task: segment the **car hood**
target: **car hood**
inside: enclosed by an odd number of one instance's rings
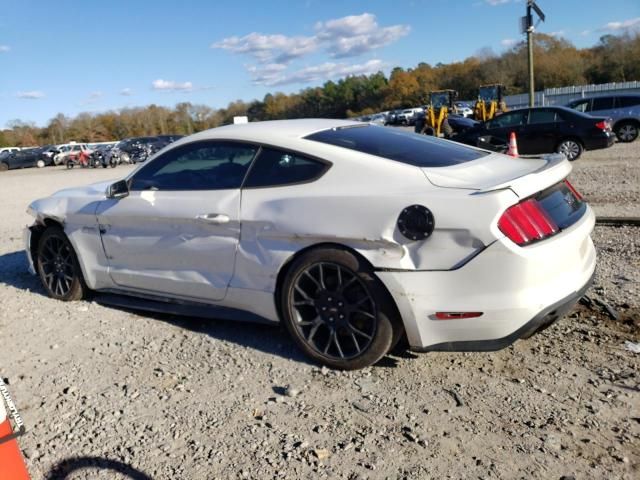
[[[115,182],[117,180],[110,180],[112,181],[99,182],[85,186],[69,188],[61,190],[53,194],[52,197],[57,198],[64,197],[101,196],[106,196],[107,187]]]
[[[566,178],[572,169],[571,165],[562,154],[552,154],[534,158],[515,158],[502,154],[494,153],[476,160],[447,167],[422,168],[423,172],[431,184],[439,187],[475,190],[479,193],[509,188],[521,197],[526,197],[535,193]]]

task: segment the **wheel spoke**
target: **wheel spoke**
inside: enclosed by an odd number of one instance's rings
[[[313,301],[309,299],[304,299],[306,300],[298,301],[294,301],[293,304],[295,306],[303,306],[305,305],[312,306],[314,305]]]
[[[356,337],[352,329],[349,329],[350,336],[354,344],[358,354],[359,352],[360,354],[361,349]]]
[[[335,335],[335,331],[333,329],[330,334],[325,347],[323,351],[324,354],[328,354],[327,353],[333,341]]]
[[[357,310],[353,310],[352,313],[356,313],[364,315],[370,318],[374,319],[376,318],[375,315],[360,309],[355,309]]]
[[[308,272],[310,271],[305,270],[303,274],[307,276],[310,280],[312,280],[318,290],[322,289],[322,285]]]
[[[305,300],[308,301],[312,302],[312,300],[308,295],[306,292],[304,292],[300,286],[296,284],[294,288],[300,295],[302,295]]]
[[[350,324],[350,328],[352,332],[361,336],[369,340],[373,339],[371,338],[373,337],[369,335]]]
[[[339,342],[337,333],[335,331],[333,332],[334,342],[335,344],[339,354],[341,358],[344,358],[345,357]]]
[[[322,322],[316,322],[314,326],[312,328],[307,339],[310,343],[317,332],[319,328],[322,324]]]
[[[321,262],[319,265],[318,263],[319,275],[319,280],[321,289],[326,290],[326,288],[324,276],[323,264]]]
[[[356,283],[357,278],[354,276],[348,281],[344,284],[340,290],[340,293],[344,292],[347,288],[349,288],[355,281]]]

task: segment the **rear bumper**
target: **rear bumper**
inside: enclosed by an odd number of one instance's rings
[[[550,326],[569,312],[590,287],[593,282],[594,274],[582,288],[556,303],[546,308],[517,330],[506,336],[498,339],[474,341],[467,341],[447,342],[425,347],[411,348],[415,351],[496,351],[507,347],[519,339],[526,339]]]
[[[593,136],[585,138],[585,144],[584,146],[586,150],[593,150],[607,148],[613,145],[615,141],[615,134],[611,133],[603,134],[601,136]]]
[[[447,271],[381,271],[375,272],[388,289],[395,301],[402,318],[410,345],[414,350],[493,350],[505,347],[517,339],[527,336],[566,313],[588,286],[595,270],[596,254],[590,235],[595,222],[593,211],[588,207],[583,217],[575,224],[550,239],[522,248],[505,238],[496,241],[459,269]],[[435,312],[483,312],[480,317],[446,320],[437,320]]]

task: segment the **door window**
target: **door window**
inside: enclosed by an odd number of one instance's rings
[[[613,108],[613,97],[598,97],[593,99],[592,111],[609,110]]]
[[[243,187],[260,187],[279,186],[307,182],[314,180],[321,176],[330,166],[328,163],[310,159],[297,154],[287,152],[271,148],[263,148],[260,153],[253,166]]]
[[[488,129],[511,127],[525,125],[528,111],[524,110],[525,111],[518,111],[514,112],[504,113],[496,117],[490,121],[486,124]]]
[[[580,112],[584,113],[588,111],[590,111],[589,104],[590,106],[590,101],[591,100],[587,99],[585,100],[577,101],[571,104],[570,107],[571,108]]]
[[[640,97],[618,97],[617,100],[618,108],[623,108],[636,106],[640,105]]]
[[[175,148],[158,157],[138,172],[132,179],[130,190],[184,191],[232,189],[240,187],[258,147],[242,143],[206,141],[192,143]]]
[[[556,111],[550,110],[539,110],[531,110],[529,116],[529,124],[540,124],[553,123],[557,121]]]

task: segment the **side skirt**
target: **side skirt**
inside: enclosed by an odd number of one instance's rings
[[[175,315],[211,319],[239,321],[257,323],[275,324],[275,322],[254,313],[229,307],[156,297],[144,295],[144,297],[127,292],[112,290],[95,292],[94,300],[100,304],[134,310],[138,310]]]

